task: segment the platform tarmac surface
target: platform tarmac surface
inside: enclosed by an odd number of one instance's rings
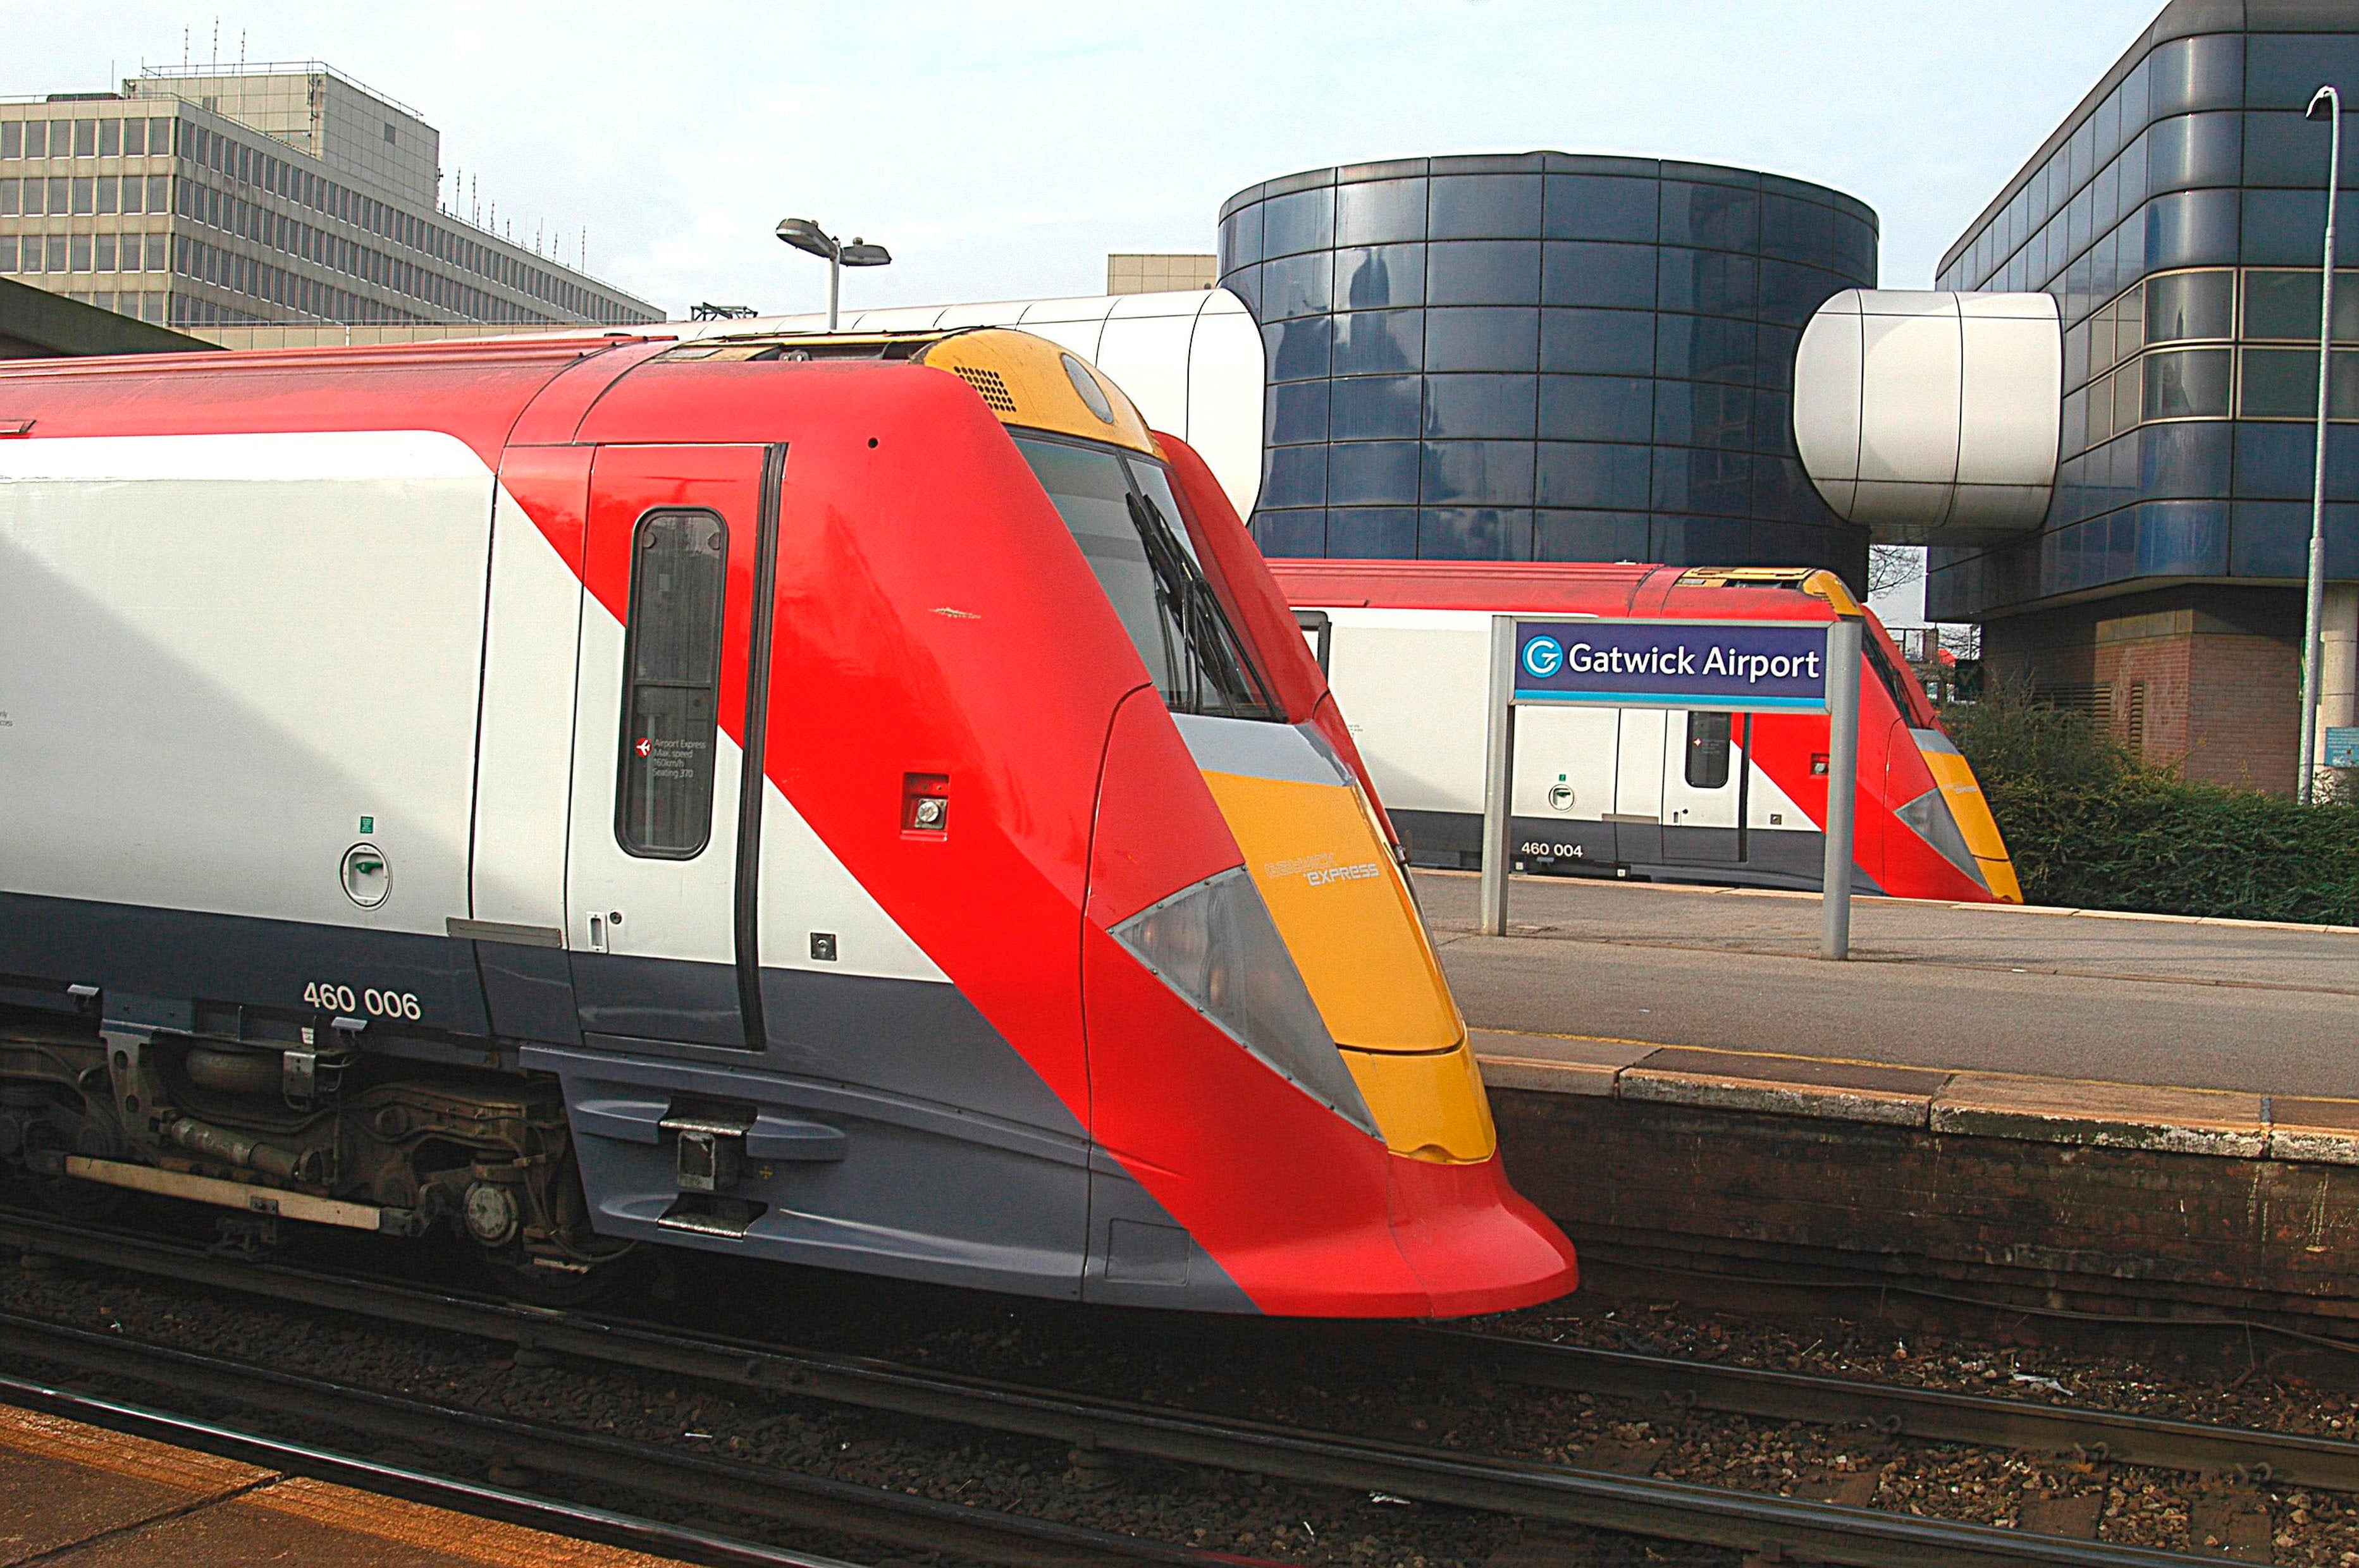
[[[1479,935],[1476,874],[1418,871],[1419,894],[1458,1004],[1477,1030],[1847,1059],[1891,1065],[2359,1099],[2359,931],[1861,898],[1853,904],[1853,959],[1837,964],[1816,958],[1822,907],[1817,894],[1548,877],[1512,879],[1507,937]]]
[[[185,1568],[189,1564],[336,1564],[338,1568],[666,1568],[670,1561],[299,1476],[26,1410],[0,1406],[0,1564],[38,1562],[49,1568]]]

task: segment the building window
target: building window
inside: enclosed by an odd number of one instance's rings
[[[709,511],[669,510],[648,513],[635,531],[616,830],[625,851],[642,857],[688,859],[700,853],[709,839],[716,761],[717,716],[727,531],[722,518]]]
[[[117,253],[117,238],[114,234],[102,233],[94,237],[93,271],[110,273],[116,271]]]
[[[15,235],[0,236],[0,274],[14,274],[17,269],[18,241]]]
[[[2314,420],[2317,404],[2318,356],[2316,349],[2255,348],[2242,350],[2239,416],[2248,418]],[[2338,350],[2332,359],[2329,414],[2335,420],[2359,419],[2359,353]]]
[[[2144,339],[2149,343],[2210,339],[2223,340],[2233,336],[2234,274],[2224,270],[2179,273],[2150,276],[2145,283]]]
[[[2241,336],[2247,340],[2317,342],[2319,332],[2320,298],[2318,268],[2306,270],[2246,269],[2244,276],[2245,319]],[[2334,337],[2337,341],[2359,341],[2359,272],[2337,268]]]
[[[2232,355],[2226,349],[2150,351],[2143,360],[2143,417],[2149,419],[2224,416],[2229,411]]]

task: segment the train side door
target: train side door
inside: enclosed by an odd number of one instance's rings
[[[1740,741],[1742,717],[1724,712],[1685,710],[1666,715],[1662,826],[1665,860],[1683,864],[1734,864],[1741,858],[1740,822],[1745,760]]]
[[[741,779],[762,529],[776,524],[763,505],[766,449],[758,446],[602,446],[593,456],[588,516],[568,846],[568,939],[581,1026],[585,1033],[738,1048],[753,1047],[741,1002],[738,906],[755,893],[751,867],[741,877]]]
[[[1570,870],[1572,863],[1611,862],[1615,859],[1614,825],[1608,819],[1614,807],[1619,709],[1575,706],[1554,708],[1536,704],[1521,708],[1517,712],[1511,807],[1516,859]]]
[[[1663,854],[1664,765],[1667,727],[1664,709],[1633,708],[1617,710],[1619,727],[1614,808],[1609,818],[1614,825],[1617,860],[1630,864],[1659,863]]]

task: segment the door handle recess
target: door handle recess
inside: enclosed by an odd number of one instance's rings
[[[845,1158],[849,1141],[841,1129],[762,1111],[745,1133],[745,1150],[748,1157],[770,1160],[809,1162],[839,1162]]]

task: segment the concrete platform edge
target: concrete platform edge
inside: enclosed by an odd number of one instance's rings
[[[1490,1087],[1920,1129],[1940,1134],[2277,1162],[2359,1165],[2359,1101],[2301,1101],[2348,1112],[2351,1127],[2277,1122],[2271,1097],[2255,1093],[1951,1070],[1904,1069],[1842,1059],[1687,1048],[1645,1042],[1476,1029],[1472,1037],[1485,1083]],[[1698,1057],[1723,1058],[1714,1070],[1694,1070]],[[1892,1082],[1911,1077],[1928,1080],[1922,1087]]]

